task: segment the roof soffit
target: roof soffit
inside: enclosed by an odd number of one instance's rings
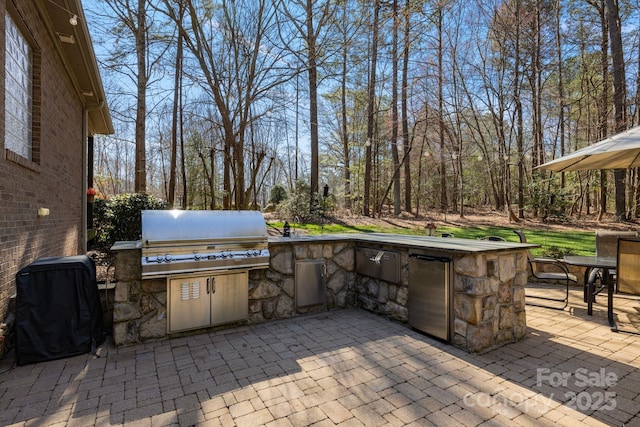
[[[105,94],[87,24],[80,0],[36,0],[36,4],[39,10],[54,44],[67,70],[84,107],[88,110],[89,122],[89,134],[113,134],[113,126],[107,104]],[[69,19],[75,15],[77,19],[77,25],[72,25]]]

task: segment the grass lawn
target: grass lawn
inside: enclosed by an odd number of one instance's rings
[[[528,242],[541,245],[540,248],[532,250],[533,255],[560,258],[567,254],[578,255],[595,255],[595,235],[594,231],[552,230],[528,230],[524,230]],[[332,223],[324,225],[300,223],[295,225],[295,229],[300,230],[308,234],[351,233],[368,233],[372,232],[417,235],[425,235],[424,229],[420,228],[362,225],[357,226]],[[513,242],[518,242],[520,238],[512,231],[517,228],[482,226],[465,227],[443,226],[437,228],[437,233],[447,232],[453,234],[456,238],[477,239],[487,236],[498,236]],[[281,230],[284,222],[269,222],[269,225]]]

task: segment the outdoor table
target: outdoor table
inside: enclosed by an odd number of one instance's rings
[[[587,269],[602,269],[602,279],[607,288],[607,314],[609,325],[613,331],[618,331],[613,316],[613,300],[614,282],[609,272],[611,269],[615,270],[617,266],[617,259],[613,257],[583,256],[564,256],[564,263],[571,265],[587,267]],[[585,282],[585,286],[587,289],[587,299],[588,309],[587,314],[592,316],[593,292],[593,287]]]

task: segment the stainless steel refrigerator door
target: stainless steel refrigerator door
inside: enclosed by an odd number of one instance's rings
[[[447,342],[451,342],[451,301],[452,297],[450,281],[451,271],[451,263],[449,259],[412,255],[409,259],[409,286],[408,319],[410,326],[416,329]]]

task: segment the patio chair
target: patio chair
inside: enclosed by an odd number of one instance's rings
[[[601,257],[617,257],[617,252],[618,238],[634,238],[639,236],[638,231],[622,231],[596,230],[596,256]],[[602,273],[601,269],[588,269],[585,273],[585,296],[584,301],[587,302],[587,287],[591,287],[591,293],[593,296],[593,302],[595,302],[595,296],[605,289],[602,279]],[[616,278],[616,271],[612,270],[608,272],[615,282]]]
[[[617,262],[616,276],[617,293],[622,294],[640,296],[640,239],[634,238],[620,237],[617,242]],[[617,332],[623,332],[635,334],[640,334],[639,331],[624,330],[615,328]],[[613,312],[613,298],[611,301],[611,309]],[[636,311],[635,315],[636,319],[638,315]]]
[[[596,256],[603,257],[616,257],[618,248],[617,246],[618,242],[618,238],[634,238],[639,236],[637,231],[620,231],[600,230],[596,230],[595,234],[596,240]]]
[[[561,261],[556,259],[533,257],[527,249],[527,255],[529,268],[531,275],[538,280],[558,282],[564,282],[564,296],[561,298],[542,295],[530,294],[525,295],[527,299],[526,304],[529,305],[561,310],[567,307],[569,299],[569,286],[571,281],[577,284],[577,277],[569,272],[567,266]],[[513,230],[519,237],[521,243],[527,243],[526,237],[521,230]],[[536,302],[537,300],[558,302],[563,304],[561,306],[547,305]],[[541,271],[542,266],[546,266],[555,271]],[[532,303],[530,299],[534,300]]]
[[[505,241],[507,240],[499,236],[485,236],[481,238],[480,239],[480,240],[495,241]]]

